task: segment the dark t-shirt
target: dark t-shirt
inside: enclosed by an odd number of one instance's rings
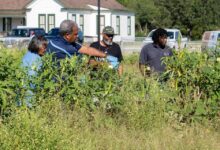
[[[113,42],[113,44],[111,46],[105,47],[99,44],[101,43],[97,42],[99,41],[92,43],[90,46],[99,50],[105,53],[107,53],[107,54],[115,57],[119,59],[118,60],[120,63],[123,59],[123,58],[120,46],[116,43]],[[96,60],[98,60],[101,58],[96,58]]]
[[[151,43],[146,45],[142,48],[139,59],[139,63],[145,65],[149,65],[149,66],[153,72],[163,72],[165,69],[165,65],[162,61],[162,58],[165,57],[172,56],[173,54],[171,49],[169,48],[171,47],[166,46],[163,49],[157,45],[153,43]]]

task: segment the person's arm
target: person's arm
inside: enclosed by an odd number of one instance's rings
[[[120,77],[123,73],[123,65],[120,63],[118,69],[118,73]]]
[[[146,44],[144,47],[142,47],[139,58],[139,69],[141,73],[144,77],[149,76],[150,76],[150,68],[148,64],[148,49]]]
[[[139,63],[139,69],[142,75],[145,76],[145,65]]]
[[[150,76],[150,67],[143,64],[139,63],[139,68],[141,73],[144,77],[149,76]]]
[[[123,58],[120,46],[117,44],[116,43],[116,48],[118,52],[118,60],[119,62],[118,73],[120,77],[123,73]]]
[[[85,46],[82,46],[79,50],[80,53],[89,55],[90,56],[95,56],[105,58],[106,56],[106,54],[94,48]]]

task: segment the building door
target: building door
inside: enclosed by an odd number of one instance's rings
[[[39,23],[38,27],[40,28],[42,28],[47,32],[51,30],[51,29],[55,27],[55,14],[39,14],[38,19],[39,17],[39,19],[38,25]]]
[[[39,22],[38,20],[39,26],[38,24],[39,28],[43,28],[46,32],[46,15],[44,14],[39,14],[38,18]]]
[[[55,27],[55,14],[48,14],[48,31],[49,31],[53,28]]]
[[[5,18],[4,16],[3,21],[3,31],[6,32],[11,31],[12,27],[12,18]]]

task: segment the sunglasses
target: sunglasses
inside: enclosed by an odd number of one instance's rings
[[[113,38],[115,36],[112,34],[106,34],[108,37]]]

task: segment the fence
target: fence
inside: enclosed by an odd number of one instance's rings
[[[132,42],[124,41],[120,42],[120,45],[123,53],[131,53],[140,52],[142,47],[143,47],[143,42],[138,40]],[[201,41],[189,41],[186,48],[190,51],[199,51],[200,53],[201,49]]]
[[[136,36],[135,41],[123,41],[119,42],[119,44],[121,48],[123,53],[131,53],[138,52],[138,54],[143,46],[143,43],[144,37],[137,37]],[[201,41],[189,41],[186,48],[191,51],[201,51]],[[4,38],[0,38],[0,43],[2,43],[1,46],[4,42]],[[92,41],[87,41],[88,46]],[[19,47],[22,45],[17,44],[18,48]]]

